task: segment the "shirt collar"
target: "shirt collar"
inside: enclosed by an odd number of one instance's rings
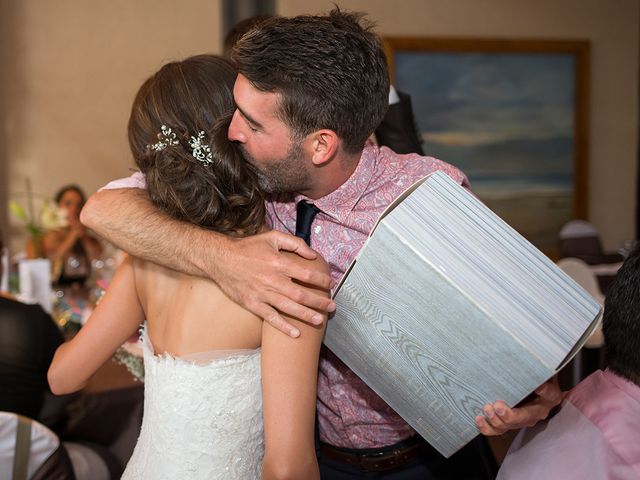
[[[627,379],[617,374],[608,368],[606,368],[602,374],[603,376],[617,387],[622,390],[628,395],[633,398],[640,404],[640,387],[634,383]]]
[[[303,195],[295,195],[295,202],[305,199],[317,206],[323,213],[335,219],[340,223],[344,223],[366,190],[373,176],[375,169],[379,151],[379,147],[370,141],[367,141],[358,164],[356,168],[348,180],[337,189],[323,197],[316,199],[310,199]]]

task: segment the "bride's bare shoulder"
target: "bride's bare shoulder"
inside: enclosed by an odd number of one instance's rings
[[[309,260],[302,257],[294,253],[290,252],[283,251],[282,254],[293,260],[301,266],[323,272],[329,272],[329,267],[327,263],[322,256],[318,253],[317,257],[313,260]]]

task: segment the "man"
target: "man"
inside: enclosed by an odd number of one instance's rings
[[[549,478],[578,479],[588,478],[630,480],[640,478],[640,248],[635,248],[618,272],[616,279],[609,289],[605,302],[603,329],[605,341],[605,371],[598,370],[582,381],[568,393],[561,409],[551,420],[522,431],[515,440],[500,470],[499,480],[516,479],[520,480]]]
[[[50,316],[38,305],[28,305],[17,301],[7,294],[0,292],[0,411],[8,411],[39,420],[46,393],[49,389],[47,381],[47,372],[55,351],[64,341],[62,334]],[[0,252],[2,252],[2,242],[0,238]],[[0,268],[0,280],[3,272]]]
[[[375,136],[377,143],[388,147],[397,153],[417,153],[424,155],[422,143],[417,130],[416,122],[413,112],[410,95],[397,91],[391,84],[389,95],[389,107],[382,121],[375,130]],[[269,14],[262,14],[241,20],[231,28],[225,36],[223,43],[224,56],[230,59],[233,48],[240,39],[247,33],[274,16]]]
[[[7,294],[0,292],[0,435],[2,441],[0,448],[0,477],[9,478],[14,469],[24,468],[24,476],[29,469],[33,479],[56,478],[75,478],[72,464],[65,448],[58,440],[53,432],[39,423],[32,434],[35,438],[22,447],[22,453],[28,452],[21,465],[13,460],[19,449],[14,441],[19,421],[16,417],[6,412],[11,412],[22,416],[21,422],[31,426],[31,420],[43,421],[41,415],[46,394],[49,390],[47,380],[47,370],[57,347],[63,343],[63,337],[53,320],[39,305],[28,305],[17,301]],[[0,232],[0,254],[3,250],[2,233]],[[0,267],[0,282],[4,273]]]
[[[328,288],[330,279],[291,266],[279,253],[279,249],[290,250],[311,259],[315,253],[300,240],[281,232],[296,233],[296,215],[302,200],[315,204],[316,215],[310,232],[311,244],[330,264],[332,280],[335,285],[360,249],[381,212],[398,195],[418,179],[436,170],[443,170],[464,186],[467,179],[458,169],[433,158],[398,154],[366,142],[369,136],[380,123],[387,109],[389,84],[386,60],[378,38],[360,16],[335,10],[328,15],[276,18],[266,21],[240,40],[231,54],[240,71],[233,91],[237,106],[229,128],[229,138],[238,143],[247,161],[258,169],[262,187],[271,195],[267,203],[270,226],[276,230],[246,239],[231,239],[172,221],[152,208],[143,191],[121,189],[101,191],[91,198],[81,217],[86,224],[129,252],[179,270],[212,278],[235,300],[289,334],[297,334],[280,318],[279,311],[314,323],[315,309],[332,310],[334,303],[302,293],[292,279]],[[483,472],[472,473],[474,465],[449,464],[432,452],[409,426],[326,348],[321,357],[318,400],[321,474],[326,478],[488,478]],[[549,384],[538,391],[541,395],[531,405],[511,410],[501,403],[486,407],[487,418],[477,419],[482,433],[495,434],[543,419],[560,399],[559,388]]]

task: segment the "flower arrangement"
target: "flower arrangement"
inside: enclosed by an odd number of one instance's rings
[[[115,362],[124,365],[134,378],[135,379],[144,382],[144,377],[145,373],[144,368],[144,360],[139,343],[126,342],[124,345],[119,347],[114,356]]]
[[[41,244],[41,236],[48,230],[60,228],[67,226],[67,215],[65,210],[60,208],[51,200],[45,197],[40,197],[41,205],[37,217],[35,213],[34,202],[34,194],[31,188],[31,183],[29,179],[26,180],[26,189],[27,209],[23,208],[19,203],[13,200],[9,202],[9,206],[10,210],[16,218],[24,223],[28,234],[32,240],[34,251],[34,257],[42,257]]]

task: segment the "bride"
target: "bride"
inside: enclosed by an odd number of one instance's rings
[[[314,445],[314,427],[318,354],[324,329],[291,319],[302,334],[296,340],[286,336],[227,298],[215,283],[168,269],[130,256],[117,271],[111,286],[85,326],[74,339],[58,348],[48,373],[52,392],[62,394],[81,389],[90,377],[144,321],[142,335],[145,369],[145,394],[144,417],[140,437],[122,478],[175,479],[239,479],[292,477],[310,479],[319,477]],[[226,136],[228,121],[234,109],[232,90],[236,72],[229,62],[213,55],[202,55],[166,65],[142,85],[134,101],[128,127],[129,143],[137,165],[145,176],[149,198],[168,215],[239,238],[264,230],[264,199],[252,172]],[[291,254],[299,262],[312,262],[315,268],[326,273],[327,265],[320,259],[310,261]]]

